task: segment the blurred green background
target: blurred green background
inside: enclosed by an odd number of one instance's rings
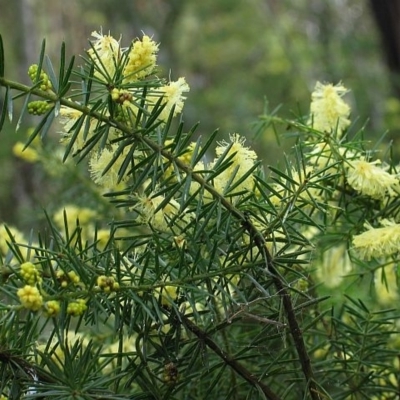
[[[381,136],[388,129],[388,139],[395,139],[400,125],[400,108],[398,100],[394,98],[377,27],[367,1],[361,0],[249,0],[245,1],[225,0],[143,0],[139,1],[79,0],[0,0],[0,33],[5,41],[6,62],[6,77],[28,83],[27,67],[38,61],[42,38],[46,38],[47,53],[57,67],[61,42],[66,41],[68,54],[83,55],[92,31],[101,29],[117,38],[122,34],[122,44],[127,47],[132,39],[145,33],[153,36],[160,45],[159,65],[162,69],[161,74],[175,80],[184,75],[191,88],[184,110],[183,118],[187,128],[200,121],[198,133],[204,137],[219,127],[221,140],[227,137],[229,133],[238,132],[246,136],[266,165],[276,163],[283,150],[277,150],[276,137],[272,128],[255,134],[254,123],[263,112],[266,100],[271,110],[281,105],[278,115],[290,118],[308,113],[311,93],[317,80],[335,83],[341,81],[351,91],[347,98],[352,108],[353,131],[366,124],[366,135],[370,138]],[[0,221],[24,227],[30,226],[45,207],[52,209],[60,204],[63,193],[52,190],[47,176],[38,166],[25,163],[12,155],[12,145],[26,136],[27,129],[35,124],[35,119],[26,118],[19,131],[15,134],[15,120],[1,131],[0,162]],[[81,65],[78,56],[75,65]]]

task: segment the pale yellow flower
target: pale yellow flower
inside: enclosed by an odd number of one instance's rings
[[[339,136],[342,134],[345,129],[349,126],[350,122],[348,118],[350,113],[350,106],[343,101],[342,96],[347,93],[347,89],[343,85],[339,84],[335,86],[331,84],[323,84],[317,81],[314,91],[311,96],[312,99],[310,109],[311,115],[309,123],[312,123],[313,128],[322,132],[337,132]]]
[[[6,224],[2,223],[1,225],[0,223],[0,253],[4,256],[8,253],[9,249],[9,247],[7,243],[12,243],[12,240],[7,232],[6,227],[5,229]],[[10,232],[12,236],[12,237],[17,244],[23,244],[27,243],[27,241],[22,232],[20,232],[17,228],[7,225],[7,227]],[[25,253],[27,258],[27,251],[29,250],[22,248],[24,247],[19,247],[22,252],[23,255]]]
[[[319,281],[324,283],[325,286],[332,288],[338,286],[346,275],[352,271],[352,264],[345,244],[341,244],[330,248],[323,253],[321,261],[314,263],[315,267],[316,275]]]
[[[133,42],[128,55],[128,60],[124,68],[123,73],[124,78],[123,83],[131,83],[150,75],[154,70],[156,66],[156,62],[157,58],[156,55],[158,51],[158,44],[145,34],[141,40],[137,40]]]
[[[81,112],[69,107],[65,106],[61,106],[60,111],[60,123],[63,127],[61,134],[61,138],[60,142],[66,145],[68,145],[72,136],[71,132],[75,124],[82,115]],[[92,134],[93,129],[90,129],[86,138],[85,139],[83,134],[84,128],[84,123],[75,139],[72,149],[73,153],[75,153],[79,150],[82,149],[87,139],[89,139]]]
[[[340,146],[336,147],[329,143],[325,142],[315,143],[309,142],[308,144],[312,147],[307,155],[308,163],[312,166],[317,169],[325,169],[324,174],[335,173],[338,168],[337,164],[343,161],[347,160],[351,160],[356,157],[356,153],[348,148]],[[332,168],[325,168],[332,165]]]
[[[179,213],[180,206],[174,199],[170,199],[168,203],[162,208],[158,208],[165,199],[163,196],[155,196],[151,195],[149,196],[138,196],[139,203],[136,207],[140,214],[139,222],[151,224],[156,230],[166,231],[168,228],[168,221],[172,218]]]
[[[172,286],[169,285],[158,288],[155,289],[155,293],[159,295],[161,302],[162,305],[167,307],[171,305],[176,299],[178,295],[178,290],[177,286]]]
[[[390,305],[398,301],[399,296],[399,292],[397,284],[397,273],[396,275],[397,266],[392,263],[376,270],[375,275],[375,284],[376,298],[379,303],[385,305]],[[382,278],[384,273],[385,279]]]
[[[315,186],[315,180],[320,178],[315,176],[315,172],[313,167],[307,166],[304,171],[300,171],[292,170],[290,176],[291,180],[286,182],[283,184],[274,184],[274,188],[277,194],[272,194],[270,198],[271,203],[276,207],[294,200],[297,206],[301,206],[308,211],[313,208],[319,203],[324,203],[322,189]]]
[[[349,161],[349,166],[347,169],[347,180],[350,186],[360,193],[371,197],[375,199],[383,199],[387,194],[391,196],[396,195],[394,187],[398,187],[399,181],[397,177],[385,171],[386,168],[379,167],[375,164],[380,164],[379,160],[372,162],[368,162],[364,160]]]
[[[231,186],[242,178],[254,165],[257,159],[257,155],[254,150],[244,146],[245,138],[236,133],[231,135],[230,136],[230,142],[219,142],[216,151],[217,157],[220,157],[227,151],[225,158],[230,160],[231,165],[214,178],[214,185],[217,190],[222,193],[227,189],[228,184]],[[250,191],[254,189],[254,177],[251,173],[247,178],[236,187],[233,192]],[[216,158],[210,168],[211,170],[217,162],[219,158]]]
[[[161,96],[162,98],[161,105],[166,105],[163,109],[158,118],[162,121],[167,121],[168,118],[173,107],[175,107],[173,116],[175,116],[180,113],[181,113],[184,105],[184,101],[187,97],[183,95],[190,90],[189,86],[186,82],[185,78],[181,77],[177,81],[171,82],[167,85],[161,87],[151,94],[146,97],[149,102],[149,110],[151,111]]]
[[[114,144],[109,146],[109,148],[105,148],[99,153],[93,153],[89,163],[89,168],[91,177],[95,183],[101,186],[106,190],[110,191],[122,189],[125,187],[126,176],[119,181],[119,172],[122,165],[125,160],[125,156],[129,150],[125,148],[109,169],[104,173],[105,169],[113,158],[120,145]]]
[[[400,246],[400,225],[388,220],[382,220],[381,223],[382,227],[378,228],[374,228],[369,225],[367,225],[368,230],[360,234],[353,237],[353,249],[360,259],[370,260],[372,257],[376,258],[389,256],[398,253]]]
[[[64,212],[65,212],[68,229],[70,234],[76,229],[77,225],[77,220],[79,220],[79,226],[83,227],[88,225],[93,221],[97,214],[96,211],[89,208],[81,208],[74,205],[65,205],[56,211],[53,217],[54,224],[61,230],[65,229],[64,228]],[[84,232],[81,233],[84,234]]]
[[[120,46],[119,42],[111,36],[96,32],[92,32],[92,35],[95,39],[93,43],[93,48],[89,49],[87,52],[89,56],[95,64],[95,76],[104,81],[108,81],[114,77],[120,58]]]

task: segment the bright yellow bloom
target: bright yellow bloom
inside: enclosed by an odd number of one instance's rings
[[[110,168],[104,173],[105,169],[113,158],[119,146],[118,144],[113,144],[109,148],[105,148],[99,153],[93,153],[89,163],[89,168],[91,176],[94,182],[104,188],[105,190],[110,191],[122,189],[125,187],[124,181],[128,178],[124,177],[119,183],[119,171],[125,159],[125,155],[127,154],[127,149],[121,153]]]
[[[386,168],[382,168],[375,165],[380,163],[380,161],[368,162],[364,160],[349,161],[349,166],[347,170],[347,180],[350,186],[360,193],[371,197],[375,199],[383,199],[386,194],[392,196],[396,194],[394,187],[399,188],[399,181],[397,177],[385,171]]]
[[[373,257],[376,258],[389,256],[398,253],[400,246],[400,225],[388,220],[382,220],[381,223],[382,227],[378,228],[374,228],[370,226],[367,226],[368,230],[360,234],[353,237],[353,248],[360,259],[369,260]]]
[[[29,262],[24,262],[26,263],[21,264],[20,269],[21,269],[20,273],[25,283],[29,285],[33,285],[37,283],[41,284],[42,280],[42,279],[39,272],[33,263]]]
[[[347,89],[343,85],[339,84],[335,86],[331,84],[322,84],[317,81],[314,91],[311,96],[312,100],[310,108],[311,114],[309,123],[312,123],[313,128],[322,132],[337,132],[339,136],[342,134],[345,129],[349,126],[350,122],[348,118],[350,113],[350,107],[343,101],[342,96],[347,93]]]
[[[19,289],[17,292],[17,294],[23,307],[30,310],[35,311],[39,310],[42,307],[43,303],[43,299],[37,287],[36,287],[29,285],[25,285],[24,287]]]
[[[131,83],[150,75],[154,70],[156,66],[157,54],[159,45],[148,36],[144,34],[142,40],[133,41],[130,51],[128,55],[128,60],[123,71],[124,78],[123,83]]]
[[[235,134],[230,135],[230,142],[225,142],[225,141],[218,143],[216,150],[217,157],[221,157],[229,147],[229,149],[224,158],[230,160],[231,165],[214,179],[214,185],[217,190],[222,193],[227,189],[228,182],[230,186],[242,178],[254,165],[257,159],[256,153],[252,150],[244,145],[246,139],[235,132]],[[251,174],[233,190],[236,192],[240,192],[244,190],[251,191],[254,187],[254,176]],[[218,158],[214,160],[213,166],[217,163]]]
[[[25,144],[19,141],[13,146],[12,150],[14,155],[19,158],[30,163],[34,163],[39,160],[39,155],[37,151],[31,147],[25,148],[24,150]]]
[[[95,76],[100,79],[107,82],[114,77],[120,58],[120,46],[119,42],[111,36],[96,32],[92,32],[92,36],[96,39],[93,43],[93,48],[89,49],[87,52],[89,56],[95,64]]]

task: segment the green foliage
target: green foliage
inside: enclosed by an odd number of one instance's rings
[[[281,167],[269,166],[270,176],[266,176],[255,153],[239,135],[231,135],[229,141],[217,142],[214,161],[207,160],[219,134],[215,131],[208,140],[194,139],[196,127],[189,129],[173,119],[181,112],[188,87],[183,78],[168,83],[157,75],[153,59],[158,47],[144,38],[124,48],[110,36],[98,34],[77,71],[73,59],[68,63],[63,45],[57,74],[43,47],[37,64],[31,71],[32,87],[7,79],[7,69],[0,78],[0,86],[7,88],[2,120],[17,99],[24,98],[20,122],[34,97],[49,107],[27,140],[24,158],[40,162],[58,181],[77,173],[80,177],[79,191],[71,187],[77,206],[65,203],[59,212],[47,216],[47,226],[26,240],[13,227],[0,227],[1,280],[0,324],[1,393],[10,398],[83,399],[173,399],[177,398],[326,399],[398,398],[398,309],[383,307],[397,298],[397,246],[400,241],[399,223],[400,191],[395,164],[379,166],[375,151],[366,151],[362,129],[350,140],[347,133],[349,107],[343,101],[344,86],[317,85],[313,94],[312,115],[288,120],[277,117],[277,110],[260,118],[256,129],[284,129],[297,142]],[[63,132],[51,150],[40,144],[39,138],[46,144],[57,119]],[[352,285],[374,286],[376,302]],[[348,285],[348,297],[330,298]]]

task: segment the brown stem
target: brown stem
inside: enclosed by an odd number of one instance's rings
[[[291,299],[290,295],[285,286],[273,262],[273,259],[266,246],[265,239],[249,220],[247,219],[243,224],[244,228],[249,232],[250,237],[253,237],[255,243],[263,256],[266,263],[266,269],[271,276],[278,293],[282,296],[283,304],[286,313],[289,327],[299,359],[303,373],[307,381],[309,391],[312,400],[322,400],[321,395],[315,380],[309,356],[303,339],[302,332],[297,320],[296,315]]]
[[[239,375],[253,386],[260,388],[266,397],[271,400],[280,400],[280,397],[273,392],[268,386],[263,383],[254,375],[249,371],[241,364],[231,357],[216,344],[212,339],[206,332],[202,330],[189,319],[183,315],[180,315],[180,317],[184,323],[187,329],[191,331],[195,335],[220,357],[228,365]]]

